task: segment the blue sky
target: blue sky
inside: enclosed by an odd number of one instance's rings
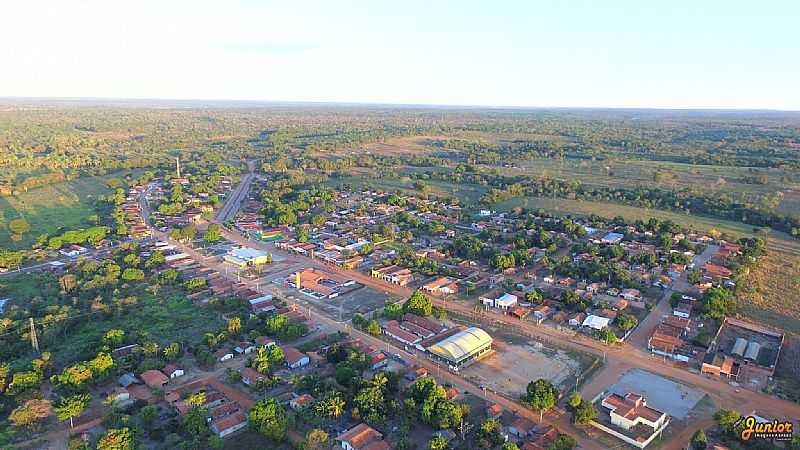
[[[0,61],[0,96],[104,97],[394,103],[513,106],[800,109],[800,1],[534,1],[249,1],[88,1],[33,1],[4,4],[0,27]]]

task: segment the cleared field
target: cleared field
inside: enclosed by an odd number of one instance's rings
[[[444,136],[409,136],[389,139],[383,143],[373,143],[364,145],[362,150],[371,153],[389,156],[399,156],[415,154],[423,154],[441,150],[424,144],[429,140],[448,139]]]
[[[576,377],[584,368],[582,362],[563,350],[549,348],[538,342],[529,342],[524,345],[510,344],[495,340],[495,353],[470,366],[463,370],[463,375],[475,383],[485,386],[489,389],[512,397],[517,398],[526,392],[526,387],[530,381],[542,378],[547,379],[564,389],[574,385]]]
[[[798,186],[785,180],[785,171],[778,169],[760,169],[754,172],[748,167],[728,167],[696,165],[656,161],[616,160],[593,161],[589,160],[565,159],[561,160],[538,158],[513,163],[514,167],[504,168],[504,172],[515,175],[538,175],[569,179],[577,179],[587,185],[613,188],[654,187],[666,189],[699,188],[706,191],[736,192],[765,195],[774,195],[779,192],[783,193],[785,202],[789,203],[800,200],[800,196],[795,190]],[[766,184],[749,184],[742,181],[755,173],[764,174],[768,180]],[[665,176],[656,180],[654,176],[657,172]],[[800,210],[786,212],[800,214]]]
[[[768,254],[755,268],[748,277],[753,292],[741,297],[740,314],[760,322],[780,328],[793,333],[800,333],[800,256],[796,255],[773,251]]]
[[[335,186],[341,183],[366,184],[372,187],[391,191],[398,190],[409,193],[417,194],[420,192],[413,186],[416,181],[408,177],[388,178],[347,177],[331,180],[325,184]],[[439,196],[448,196],[458,198],[465,204],[476,202],[487,190],[485,187],[473,185],[460,185],[432,180],[425,180],[424,183],[430,187],[430,193]]]
[[[28,247],[42,233],[52,234],[61,228],[68,229],[86,226],[88,217],[94,213],[93,205],[98,195],[107,194],[111,191],[106,185],[106,181],[111,178],[123,179],[124,174],[117,174],[109,176],[81,178],[68,182],[45,186],[22,193],[16,196],[0,197],[0,247],[13,248],[23,248]],[[21,241],[13,242],[7,224],[16,217],[22,217],[31,225],[31,231],[25,235]]]
[[[753,228],[741,223],[716,219],[676,213],[668,211],[641,208],[606,202],[591,202],[559,198],[533,197],[522,197],[498,203],[496,207],[501,210],[519,207],[534,209],[542,208],[547,211],[559,214],[568,214],[584,216],[593,214],[603,217],[609,218],[619,215],[631,220],[647,220],[652,217],[663,219],[669,219],[683,226],[700,230],[707,230],[711,228],[716,228],[723,232],[739,236],[752,233]]]
[[[794,335],[787,335],[781,353],[778,363],[775,375],[775,394],[780,397],[786,399],[796,402],[800,402],[800,336]]]

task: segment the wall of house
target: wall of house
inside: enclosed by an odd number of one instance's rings
[[[643,449],[662,433],[664,429],[668,426],[670,420],[666,420],[662,425],[662,426],[655,430],[653,434],[649,438],[642,442],[640,442],[625,435],[615,430],[595,421],[591,421],[591,425],[637,448]]]
[[[219,437],[224,437],[233,433],[247,426],[247,422],[242,422],[242,423],[230,428],[223,430],[218,433]]]

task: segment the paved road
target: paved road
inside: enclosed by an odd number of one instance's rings
[[[248,161],[249,172],[243,176],[240,182],[231,192],[223,206],[216,215],[216,222],[224,223],[233,218],[241,207],[243,202],[247,197],[250,185],[255,178],[254,168],[254,164],[252,161]]]

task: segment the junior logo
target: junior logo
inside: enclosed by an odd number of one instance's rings
[[[789,421],[782,421],[774,420],[770,422],[762,421],[751,415],[740,418],[736,425],[737,428],[742,427],[740,437],[742,441],[748,441],[752,439],[763,439],[781,441],[787,441],[792,439],[793,435],[793,423]]]

